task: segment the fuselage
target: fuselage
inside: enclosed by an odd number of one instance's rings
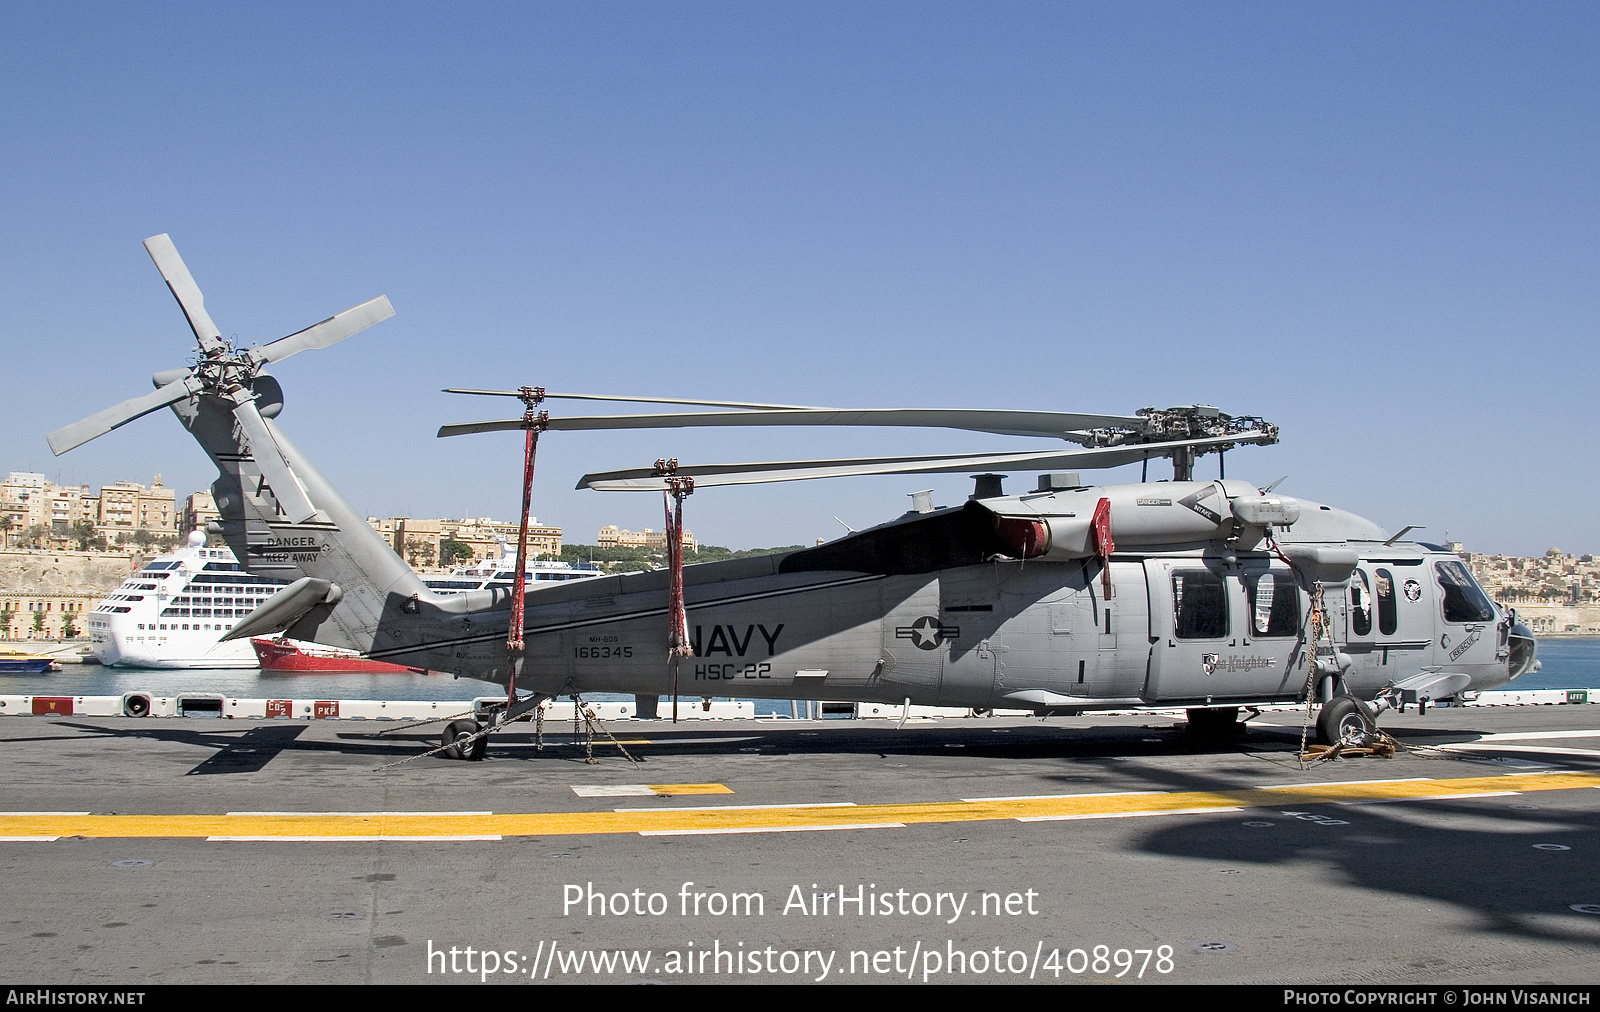
[[[684,695],[831,699],[1064,712],[1125,705],[1193,705],[1285,701],[1346,692],[1369,698],[1387,686],[1430,671],[1464,674],[1466,692],[1503,685],[1533,663],[1531,635],[1514,647],[1512,618],[1478,589],[1459,557],[1427,545],[1340,540],[1337,547],[1358,559],[1344,580],[1320,582],[1321,620],[1313,620],[1319,583],[1274,550],[1241,551],[1225,542],[1112,554],[1107,575],[1102,560],[1006,559],[962,543],[974,530],[956,509],[877,528],[818,549],[685,568],[687,618],[694,653],[678,666],[676,691]],[[528,595],[525,662],[518,686],[549,694],[598,691],[656,694],[675,691],[665,649],[667,573],[610,576]],[[485,595],[461,615],[435,618],[436,640],[373,649],[372,656],[504,681],[506,600]],[[1300,541],[1290,551],[1324,544]]]
[[[1533,638],[1478,588],[1458,558],[1434,547],[1389,539],[1376,524],[1334,507],[1268,495],[1246,481],[1221,480],[1076,487],[969,501],[959,507],[916,512],[815,548],[684,568],[687,623],[694,651],[673,669],[667,660],[668,574],[662,571],[562,582],[527,593],[519,689],[549,695],[598,691],[1023,708],[1049,713],[1134,705],[1205,705],[1373,695],[1392,685],[1432,700],[1502,685],[1533,665]],[[231,416],[204,401],[174,407],[222,471],[213,491],[223,518],[215,527],[254,574],[288,581],[271,631],[253,616],[228,635],[282,630],[292,638],[360,651],[372,658],[506,684],[514,666],[506,644],[512,592],[504,586],[448,595],[431,591],[269,420],[270,432],[319,512],[309,522],[291,523],[234,433]]]

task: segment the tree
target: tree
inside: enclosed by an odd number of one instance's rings
[[[11,514],[7,513],[0,517],[0,547],[10,548],[11,534],[16,524]]]
[[[40,525],[32,525],[25,531],[25,539],[28,546],[36,549],[45,547],[44,542],[50,532],[47,527]]]
[[[93,524],[88,521],[84,520],[73,524],[68,528],[68,537],[77,542],[79,551],[89,551],[97,541],[102,551],[105,545],[104,538],[97,533]]]
[[[0,611],[0,630],[3,630],[3,634],[5,638],[12,638],[12,629],[13,619],[16,613],[14,606],[8,601]]]
[[[78,630],[75,624],[75,616],[69,613],[64,615],[63,619],[61,632],[62,638],[67,639],[75,638],[78,634]]]
[[[410,565],[415,568],[424,568],[432,566],[435,553],[433,545],[420,539],[406,539],[406,546]]]
[[[471,547],[452,538],[440,542],[440,566],[449,567],[453,566],[459,561],[471,561],[473,554]]]
[[[44,625],[44,613],[37,609],[33,614],[32,629],[36,634],[42,632]]]

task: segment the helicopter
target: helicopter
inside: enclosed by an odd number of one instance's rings
[[[328,346],[394,314],[383,296],[264,346],[240,349],[222,338],[170,237],[160,234],[144,244],[187,318],[199,348],[193,367],[155,373],[154,389],[49,434],[56,455],[162,407],[169,407],[217,466],[213,525],[249,572],[289,584],[233,627],[226,638],[279,634],[509,687],[507,702],[446,726],[442,737],[453,758],[482,759],[487,729],[525,716],[544,699],[593,692],[815,700],[1030,711],[1044,717],[1129,708],[1185,708],[1191,730],[1219,733],[1236,725],[1241,708],[1277,703],[1320,703],[1317,730],[1323,742],[1368,743],[1383,710],[1469,699],[1533,669],[1537,646],[1529,628],[1485,594],[1458,557],[1438,546],[1403,539],[1352,513],[1235,479],[1195,480],[1194,459],[1241,445],[1277,442],[1277,425],[1199,405],[1115,415],[1002,409],[856,409],[538,391],[545,398],[680,405],[714,410],[561,417],[533,413],[528,391],[455,390],[467,394],[522,396],[530,408],[522,417],[443,426],[440,437],[534,427],[542,431],[719,426],[922,426],[1060,439],[1074,448],[989,453],[658,466],[585,474],[578,488],[685,494],[685,481],[701,487],[867,474],[976,473],[974,493],[960,506],[937,507],[923,491],[904,515],[815,547],[762,556],[561,583],[520,596],[501,588],[435,595],[276,425],[284,392],[265,367],[299,352]],[[1080,480],[1080,469],[1171,460],[1173,480],[1096,486]],[[1041,471],[1034,490],[1008,494],[997,468]]]

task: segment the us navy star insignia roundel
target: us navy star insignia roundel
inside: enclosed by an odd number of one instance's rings
[[[945,626],[934,616],[922,616],[911,625],[896,628],[896,639],[911,639],[916,647],[923,650],[935,650],[940,642],[946,639],[955,639],[959,634],[959,627]]]

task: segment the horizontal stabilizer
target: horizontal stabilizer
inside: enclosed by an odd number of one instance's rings
[[[343,596],[342,590],[330,581],[303,576],[278,592],[233,627],[220,640],[227,641],[282,632],[319,605],[337,603]]]

